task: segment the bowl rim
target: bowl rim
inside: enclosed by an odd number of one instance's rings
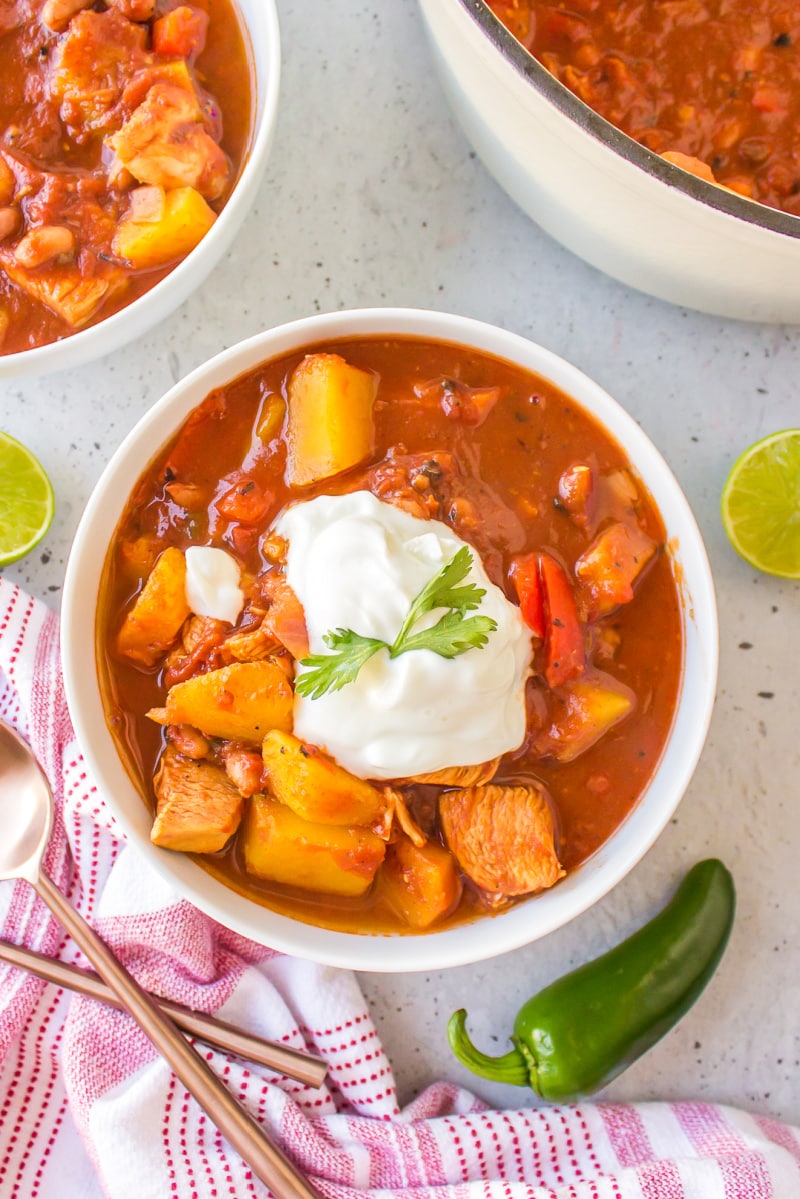
[[[211,358],[167,391],[125,437],[98,480],[79,523],[67,565],[61,619],[62,658],[66,696],[75,731],[89,771],[130,842],[172,887],[212,918],[259,943],[332,966],[376,972],[414,972],[470,964],[516,949],[556,930],[601,899],[638,863],[660,834],[684,795],[702,751],[712,714],[718,667],[718,626],[713,581],[705,548],[691,509],[668,465],[632,416],[598,384],[566,360],[525,337],[472,318],[422,309],[368,308],[317,314],[267,329]],[[590,859],[551,890],[523,901],[498,916],[419,935],[341,933],[300,922],[253,903],[217,880],[186,856],[154,847],[149,839],[151,815],[123,765],[107,725],[95,670],[87,670],[87,645],[94,659],[97,590],[107,548],[137,477],[191,411],[211,389],[275,357],[329,338],[371,336],[416,336],[478,348],[546,376],[592,414],[628,454],[668,524],[663,495],[669,499],[671,522],[680,530],[679,561],[684,621],[684,666],[673,725],[659,765],[630,815]],[[687,688],[687,644],[696,642],[695,685]]]
[[[636,141],[594,110],[552,75],[517,39],[495,15],[484,0],[444,0],[456,4],[467,13],[504,60],[557,110],[585,132],[619,156],[657,180],[685,194],[691,199],[741,221],[793,238],[800,238],[800,217],[749,199],[691,174]]]
[[[264,78],[255,69],[257,58],[252,37],[239,0],[231,0],[245,37],[246,50],[253,63],[253,126],[251,143],[230,195],[212,227],[197,246],[156,284],[129,304],[94,324],[41,346],[0,356],[0,377],[14,377],[71,368],[101,359],[147,332],[159,318],[143,315],[154,300],[174,291],[178,298],[166,309],[170,314],[180,307],[199,284],[191,276],[201,267],[197,255],[204,254],[209,264],[205,273],[210,272],[224,253],[245,215],[265,170],[276,123],[280,90],[281,56],[280,33],[276,0],[257,0],[268,32],[265,41],[258,43],[266,53]],[[126,333],[126,325],[138,321],[142,323],[132,333]]]

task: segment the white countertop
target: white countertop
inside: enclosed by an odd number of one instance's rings
[[[530,337],[582,367],[628,408],[666,456],[695,510],[715,571],[721,618],[721,675],[715,719],[699,769],[673,822],[638,868],[596,908],[538,944],[474,967],[416,976],[362,976],[363,985],[396,1070],[402,1102],[440,1077],[460,1081],[500,1106],[532,1102],[528,1092],[474,1080],[448,1053],[444,1025],[454,1007],[468,1006],[475,1040],[489,1052],[501,1052],[519,1004],[547,981],[620,940],[653,913],[688,866],[705,855],[721,856],[736,877],[740,908],[729,949],[710,987],[680,1025],[604,1093],[606,1098],[685,1098],[723,1101],[800,1123],[800,939],[796,930],[800,913],[800,682],[800,585],[756,574],[730,550],[718,518],[719,493],[730,463],[746,445],[772,431],[800,424],[798,330],[741,324],[666,306],[604,277],[549,240],[493,183],[451,119],[432,66],[415,0],[336,0],[310,6],[307,0],[280,0],[284,66],[279,127],[265,183],[234,248],[198,293],[155,332],[93,366],[38,379],[0,382],[0,425],[35,450],[55,483],[57,516],[43,544],[5,575],[57,606],[72,535],[93,483],[124,434],[173,381],[222,348],[269,325],[318,311],[366,305],[397,304],[450,310],[491,321]]]

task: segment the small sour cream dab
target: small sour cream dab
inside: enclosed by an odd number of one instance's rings
[[[531,669],[532,641],[518,609],[486,576],[476,551],[471,550],[472,564],[466,581],[486,590],[477,612],[497,622],[485,645],[448,659],[428,649],[415,649],[392,659],[386,649],[374,654],[348,685],[315,698],[294,696],[294,734],[323,748],[348,770],[365,779],[391,779],[430,772],[456,765],[475,765],[519,747],[526,730],[525,683]],[[288,543],[286,577],[304,608],[311,654],[329,653],[324,634],[342,628],[393,643],[416,596],[465,544],[443,522],[422,520],[361,491],[339,496],[323,496],[294,505],[282,515],[275,529]],[[421,618],[419,628],[432,627],[443,614],[440,608]]]
[[[186,575],[185,590],[187,603],[191,611],[200,616],[205,616],[235,624],[244,604],[244,594],[240,587],[240,570],[233,558],[221,548],[193,546],[185,551]]]

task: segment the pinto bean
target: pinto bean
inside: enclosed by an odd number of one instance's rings
[[[0,157],[0,205],[10,205],[14,198],[16,186],[16,180],[13,172],[6,162],[4,158]]]
[[[21,224],[21,214],[19,208],[13,206],[0,208],[0,242],[17,232]]]
[[[43,225],[30,230],[20,242],[15,251],[15,257],[20,264],[28,268],[35,268],[55,258],[73,255],[75,248],[75,234],[65,226],[51,225]]]

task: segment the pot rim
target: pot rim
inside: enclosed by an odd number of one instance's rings
[[[508,65],[571,122],[617,155],[659,181],[686,194],[689,198],[734,218],[778,234],[800,239],[800,217],[749,199],[691,174],[642,145],[601,116],[561,83],[529,52],[492,12],[485,0],[455,0]]]

